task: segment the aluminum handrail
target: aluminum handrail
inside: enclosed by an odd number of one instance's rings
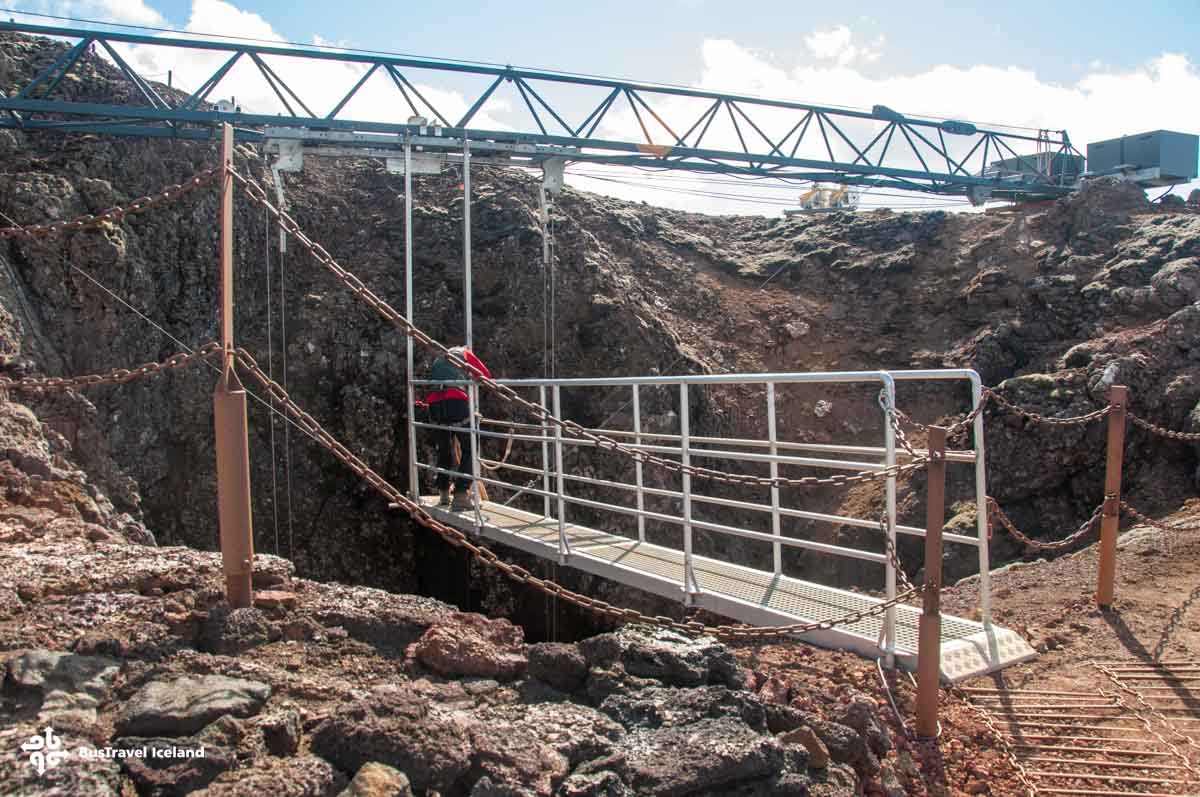
[[[700,448],[688,448],[690,455],[706,458],[725,459],[758,462],[776,462],[780,464],[812,467],[817,468],[863,471],[882,471],[886,466],[879,463],[844,460],[834,460],[715,450]],[[644,444],[625,444],[627,449],[651,453],[660,453],[669,454],[682,452],[680,447],[655,446]],[[541,443],[543,439],[539,436],[523,436],[479,430],[477,435],[497,439],[509,439]],[[452,427],[421,422],[414,422],[415,427],[447,430],[470,431],[464,427]],[[563,437],[562,444],[589,447],[597,446],[593,441],[579,440]]]
[[[884,456],[884,447],[809,443],[786,441],[777,441],[774,446],[779,449],[828,453],[841,453],[862,456]],[[768,448],[772,446],[771,441],[748,438],[733,438],[698,436],[691,436],[689,441],[709,445],[721,445],[741,447]],[[642,432],[602,428],[584,427],[585,432],[613,437],[637,437],[665,441],[679,441],[681,436],[675,434]],[[537,430],[543,429],[542,425],[482,418],[479,423],[506,428]],[[971,463],[975,462],[975,451],[970,449],[945,451],[947,462]],[[926,449],[914,448],[915,456],[929,456]],[[902,450],[896,453],[907,458],[913,456]],[[514,440],[526,440],[531,438],[514,436]]]
[[[884,565],[888,563],[888,555],[785,536],[777,538],[773,535],[711,522],[692,519],[691,526],[701,529],[804,549],[868,561]],[[638,517],[639,511],[635,508],[564,494],[563,500],[576,505]],[[683,526],[685,522],[683,517],[645,510],[640,514],[647,519]],[[481,476],[480,481],[490,485],[540,495],[544,492],[531,487],[527,488]],[[424,470],[453,477],[472,477],[468,474],[418,462],[417,467]],[[548,493],[552,497],[557,497],[557,493]],[[640,542],[633,538],[627,538],[634,542]]]
[[[499,478],[483,478],[480,483],[541,497],[543,515],[558,520],[560,561],[566,563],[571,556],[565,531],[567,507],[574,505],[638,518],[638,538],[643,540],[646,520],[683,525],[685,570],[684,600],[689,603],[699,591],[690,570],[693,529],[773,543],[774,572],[782,574],[781,546],[803,547],[829,554],[878,562],[887,557],[827,543],[800,542],[781,536],[781,517],[874,530],[881,524],[879,520],[850,517],[779,505],[780,489],[771,488],[771,504],[697,493],[687,470],[679,473],[680,490],[645,485],[640,461],[634,458],[635,483],[564,473],[563,450],[603,448],[586,435],[607,435],[618,440],[627,451],[653,454],[685,464],[692,459],[726,460],[770,466],[771,477],[778,477],[780,466],[879,473],[885,493],[886,535],[894,542],[897,535],[924,537],[926,529],[899,524],[896,509],[897,478],[886,469],[925,454],[925,450],[901,451],[890,413],[896,405],[896,385],[901,382],[962,380],[970,383],[972,407],[979,407],[984,392],[979,375],[970,369],[916,369],[904,371],[846,371],[819,373],[774,373],[548,379],[500,379],[499,383],[515,390],[537,390],[536,401],[562,419],[562,388],[628,388],[632,393],[633,429],[585,429],[581,432],[567,432],[560,423],[523,423],[484,418],[477,413],[478,382],[414,381],[422,385],[459,384],[472,387],[471,441],[485,438],[535,444],[541,448],[541,469],[502,462],[503,473],[542,477],[542,490],[524,488]],[[779,440],[777,436],[776,387],[787,384],[880,386],[883,446],[871,446]],[[689,434],[688,413],[695,396],[689,388],[738,384],[766,385],[769,426],[767,440]],[[985,625],[990,623],[990,589],[986,572],[988,543],[985,501],[983,418],[977,414],[972,429],[973,447],[947,453],[947,461],[974,465],[975,502],[980,509],[975,536],[945,533],[945,540],[978,548],[981,574],[981,608]],[[677,412],[679,434],[643,430],[638,389],[643,386],[679,389]],[[693,503],[770,514],[771,534],[693,517]],[[568,495],[565,490],[567,484],[589,484],[597,488],[636,493],[636,507]],[[890,661],[895,649],[895,610],[885,616],[879,644],[882,655]],[[683,502],[681,517],[647,510],[645,497]],[[888,598],[896,594],[897,575],[891,561],[881,561],[885,568],[884,590]],[[465,428],[413,422],[414,427],[468,432]]]
[[[885,383],[890,379],[900,381],[935,380],[946,381],[979,377],[975,371],[968,369],[947,369],[943,370],[861,371],[829,372],[795,372],[631,377],[493,379],[498,384],[513,388],[548,386],[575,387],[656,386],[743,384],[846,384],[876,382]],[[413,385],[471,385],[472,380],[451,381],[447,380],[413,380]]]
[[[876,520],[858,518],[779,507],[778,511],[781,516],[829,523],[835,525],[847,525],[861,528],[876,529],[880,523]],[[774,512],[774,506],[700,494],[692,492],[692,501],[765,513]],[[570,474],[563,474],[563,480],[635,492],[639,485]],[[680,491],[642,486],[645,495],[678,500],[682,495]],[[980,544],[977,537],[943,532],[943,540],[974,546]],[[534,468],[507,463],[499,463],[503,469],[534,475],[541,475],[544,471]],[[896,530],[910,536],[923,537],[926,529],[897,523]],[[525,489],[517,485],[506,483],[511,490]]]

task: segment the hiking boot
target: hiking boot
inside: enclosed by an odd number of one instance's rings
[[[456,490],[451,507],[451,511],[457,512],[472,509],[471,497],[469,493],[469,488],[460,492]]]
[[[438,506],[442,507],[451,506],[451,497],[450,490],[448,487],[439,489],[439,497]]]

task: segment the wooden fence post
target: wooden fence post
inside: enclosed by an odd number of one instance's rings
[[[1104,495],[1101,525],[1100,555],[1096,603],[1102,608],[1110,608],[1114,600],[1117,538],[1120,518],[1121,485],[1128,392],[1126,386],[1112,385],[1109,392],[1109,401],[1111,408],[1108,418],[1108,429]]]
[[[946,429],[934,426],[929,429],[927,448],[930,459],[927,469],[927,508],[925,544],[923,610],[919,622],[916,731],[923,737],[937,736],[940,675],[941,630],[940,595],[942,576],[942,535],[945,513],[945,486],[946,464],[945,457]]]

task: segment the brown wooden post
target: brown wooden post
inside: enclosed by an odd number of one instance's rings
[[[927,468],[927,509],[925,543],[923,609],[919,622],[916,731],[920,736],[936,737],[938,729],[938,709],[940,686],[941,621],[940,610],[940,592],[942,580],[942,535],[945,513],[945,485],[946,465],[945,458],[946,428],[930,427],[927,446],[930,458]]]
[[[1120,497],[1128,392],[1126,386],[1112,385],[1109,392],[1109,401],[1111,408],[1108,418],[1108,428],[1105,482],[1105,492],[1101,523],[1100,555],[1096,601],[1101,608],[1110,608],[1114,600],[1117,540],[1120,517]]]
[[[252,605],[253,534],[250,495],[250,476],[246,393],[235,371],[233,315],[233,182],[232,174],[233,130],[228,123],[222,126],[222,145],[220,265],[221,305],[221,339],[224,350],[222,370],[214,392],[214,417],[218,491],[220,540],[227,601],[235,609]]]

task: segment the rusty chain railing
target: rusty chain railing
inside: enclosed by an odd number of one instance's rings
[[[40,238],[64,232],[73,232],[99,228],[107,224],[120,221],[127,216],[139,214],[174,201],[191,192],[216,182],[219,173],[218,169],[209,169],[197,173],[183,183],[171,185],[153,195],[141,197],[96,215],[86,215],[67,221],[24,226],[0,228],[0,239],[21,237]]]
[[[1117,700],[1139,718],[1145,730],[1153,735],[1179,759],[1189,774],[1189,782],[1200,784],[1200,774],[1185,753],[1152,726],[1145,714],[1153,716],[1161,726],[1167,728],[1174,737],[1193,750],[1200,753],[1200,743],[1186,734],[1179,731],[1165,714],[1146,700],[1139,692],[1123,682],[1111,668],[1094,660],[1090,663],[1099,670],[1116,686],[1124,693],[1134,698],[1142,710],[1133,709],[1118,696]]]
[[[1100,504],[1090,518],[1083,523],[1078,529],[1066,537],[1055,541],[1041,541],[1031,537],[1019,529],[999,506],[995,499],[989,496],[987,500],[989,517],[989,521],[993,519],[998,520],[1005,529],[1016,539],[1028,546],[1040,550],[1061,550],[1069,547],[1088,534],[1103,515],[1104,503]]]
[[[580,607],[615,620],[647,624],[690,635],[709,634],[721,639],[740,641],[761,640],[855,624],[870,617],[881,615],[917,594],[918,589],[907,590],[871,608],[854,611],[836,619],[771,627],[729,626],[706,626],[698,622],[680,622],[667,617],[647,615],[636,610],[618,607],[604,601],[580,594],[551,581],[537,577],[523,567],[502,561],[496,553],[475,543],[463,532],[439,521],[421,506],[387,481],[329,433],[310,415],[298,406],[281,386],[267,375],[245,349],[237,349],[238,360],[249,373],[294,421],[298,428],[340,460],[391,503],[406,511],[415,521],[438,534],[453,546],[465,549],[481,564],[497,570],[515,582],[533,587],[553,598],[560,598]]]
[[[71,389],[86,388],[109,384],[124,384],[138,379],[156,375],[162,372],[193,364],[212,357],[222,351],[221,343],[211,342],[188,352],[180,352],[161,362],[150,362],[131,369],[118,368],[106,373],[71,377],[30,377],[18,378],[0,377],[0,390],[20,390],[61,391]]]
[[[1032,781],[1028,772],[1018,758],[1014,749],[1007,736],[998,729],[991,713],[971,700],[970,695],[956,686],[952,685],[947,690],[953,695],[963,702],[966,707],[979,718],[986,730],[986,734],[991,737],[996,746],[1004,755],[1009,765],[1020,781],[1024,791],[1024,797],[1036,797],[1038,791]]]
[[[1152,434],[1164,437],[1181,442],[1200,442],[1200,433],[1188,433],[1172,430],[1152,423],[1132,413],[1127,413],[1128,417],[1135,425]]]
[[[1172,612],[1152,652],[1152,661],[1160,662],[1168,645],[1190,608],[1200,601],[1200,583],[1198,583],[1184,600]]]
[[[231,173],[241,185],[250,199],[275,217],[277,225],[288,234],[320,264],[334,275],[355,295],[364,301],[383,318],[417,341],[435,350],[458,368],[504,400],[518,405],[546,423],[559,427],[567,434],[590,441],[600,449],[620,453],[637,461],[695,477],[731,484],[750,485],[760,487],[790,487],[841,486],[885,479],[921,469],[928,461],[927,457],[915,456],[910,463],[891,466],[882,469],[821,477],[766,477],[748,474],[739,474],[677,462],[632,447],[606,436],[589,431],[574,421],[560,418],[539,404],[520,397],[513,389],[490,378],[423,331],[369,288],[356,276],[340,265],[326,249],[307,236],[292,217],[272,204],[265,191],[257,182],[235,170]]]

